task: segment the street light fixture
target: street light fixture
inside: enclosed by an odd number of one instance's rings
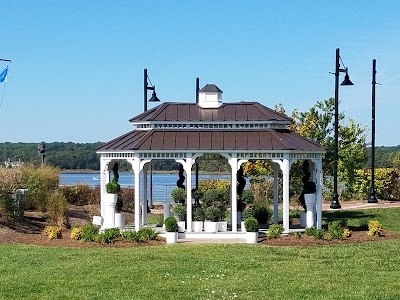
[[[151,82],[149,78],[147,73],[147,69],[145,67],[144,72],[144,112],[148,111],[147,110],[147,102],[160,102],[156,95],[155,87],[156,86],[151,84],[149,87],[148,83],[148,79]],[[153,191],[152,170],[152,166],[150,163],[150,196],[150,205],[149,207],[149,202],[147,199],[147,212],[149,212],[153,205]],[[152,96],[149,101],[148,99],[147,101],[147,93],[148,89],[153,91]]]
[[[149,87],[148,82],[149,78],[147,74],[147,70],[145,67],[144,72],[144,112],[148,111],[147,110],[147,102],[159,102],[161,101],[157,98],[155,89],[155,85],[150,85]],[[153,91],[152,96],[149,101],[148,99],[147,101],[147,90],[151,90]],[[150,82],[151,84],[151,81]]]
[[[377,60],[373,59],[372,81],[372,135],[371,156],[371,181],[370,196],[368,200],[368,203],[378,203],[376,196],[374,185],[375,177],[375,96],[376,74],[376,61]]]
[[[341,207],[339,202],[338,191],[338,173],[337,175],[338,169],[338,124],[339,112],[338,108],[339,102],[338,97],[339,99],[339,75],[341,72],[346,73],[344,81],[340,84],[345,86],[349,85],[353,85],[349,78],[348,72],[348,68],[340,69],[340,49],[337,47],[336,52],[335,76],[335,100],[334,107],[335,105],[334,126],[334,163],[333,186],[333,194],[332,201],[330,207],[332,209],[340,209]]]

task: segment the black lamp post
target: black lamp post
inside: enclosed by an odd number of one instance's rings
[[[348,72],[348,68],[340,69],[340,50],[338,47],[336,51],[335,78],[335,101],[334,106],[335,104],[334,127],[334,163],[333,186],[333,196],[332,201],[330,207],[332,209],[340,209],[341,207],[339,202],[338,191],[338,173],[337,175],[338,169],[338,124],[339,112],[338,108],[339,102],[338,97],[339,99],[339,73],[342,72],[346,73],[345,78],[341,85],[353,85],[349,78]]]
[[[149,78],[147,73],[147,69],[145,67],[144,72],[144,112],[148,111],[147,110],[147,102],[159,102],[161,101],[157,98],[155,90],[155,85],[148,85],[148,80]],[[152,165],[150,165],[150,198],[152,201],[153,197],[153,191],[152,172]],[[152,90],[153,91],[152,96],[150,100],[147,100],[147,92],[148,90]],[[148,204],[147,207],[147,212],[150,212],[150,208]],[[147,203],[149,203],[148,201],[147,199]]]
[[[372,135],[371,156],[371,181],[370,196],[368,200],[368,203],[378,203],[376,196],[374,185],[375,177],[375,96],[376,74],[376,61],[377,60],[373,59],[372,81]]]

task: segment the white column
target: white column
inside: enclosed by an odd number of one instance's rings
[[[186,161],[186,168],[185,166],[186,177],[187,185],[186,183],[187,199],[186,201],[187,205],[187,219],[186,217],[187,223],[187,232],[192,232],[192,193],[191,195],[192,190],[191,185],[192,187],[191,169],[193,164],[192,159],[193,158],[187,158]]]
[[[322,159],[319,159],[314,162],[315,178],[317,193],[317,202],[316,206],[317,222],[317,227],[318,229],[322,229],[322,196],[323,180]]]
[[[148,167],[146,166],[144,166],[143,171],[143,191],[142,210],[142,225],[146,225],[147,223],[147,173]]]
[[[137,232],[140,228],[140,159],[137,157],[133,158],[135,159],[130,159],[126,160],[132,165],[132,167],[134,174],[134,198],[135,196],[134,203],[134,219],[135,229]]]
[[[228,161],[231,167],[231,215],[232,225],[231,223],[232,228],[232,232],[237,232],[237,181],[238,161],[236,155],[233,155]]]
[[[284,233],[289,233],[290,226],[289,225],[289,179],[290,165],[290,161],[287,159],[283,159],[281,160],[272,160],[275,162],[279,164],[282,171],[283,177],[283,221]]]
[[[278,224],[278,212],[279,190],[279,165],[275,163],[271,163],[272,169],[273,169],[274,179],[274,191],[273,195],[274,207],[274,224]]]
[[[192,186],[191,172],[192,166],[195,161],[192,157],[188,157],[185,159],[179,160],[175,160],[179,163],[181,163],[186,174],[186,192],[187,196],[186,203],[186,208],[187,212],[186,221],[187,224],[186,229],[187,233],[192,231],[192,195],[191,184]]]
[[[109,181],[109,173],[108,166],[111,161],[111,159],[106,159],[102,157],[100,159],[100,201],[101,215],[103,219],[103,223],[104,223],[105,213],[105,200],[106,190],[105,186]]]

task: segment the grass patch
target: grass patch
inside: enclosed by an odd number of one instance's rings
[[[323,222],[331,222],[335,220],[346,220],[349,227],[353,230],[364,230],[368,229],[368,221],[374,219],[379,220],[382,224],[384,230],[392,231],[396,231],[400,232],[400,222],[399,218],[400,214],[400,207],[396,207],[392,208],[379,208],[356,210],[339,210],[323,211]]]
[[[377,242],[313,247],[268,247],[260,245],[236,244],[181,244],[132,248],[72,248],[40,247],[14,244],[0,245],[0,299],[259,299],[400,299],[400,258],[399,254],[400,239]],[[345,211],[330,211],[324,213],[324,221],[348,217],[348,224],[361,219],[378,219],[386,230],[400,231],[398,218],[400,209],[372,209],[355,212]]]
[[[11,245],[0,246],[0,299],[62,299],[66,298],[83,299],[234,299],[303,299],[398,299],[400,295],[400,273],[398,269],[400,259],[397,254],[400,247],[400,240],[388,241],[349,245],[304,248],[288,247],[266,247],[258,245],[236,244],[222,245],[218,244],[200,245],[181,244],[151,247],[116,249],[111,248],[93,249],[81,249]]]

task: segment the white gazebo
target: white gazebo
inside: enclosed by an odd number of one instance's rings
[[[192,232],[192,184],[191,180],[192,168],[197,159],[204,155],[219,154],[227,159],[231,169],[231,232],[237,232],[237,173],[241,165],[251,159],[267,160],[274,172],[274,223],[278,223],[278,198],[283,199],[283,222],[284,232],[289,233],[289,174],[291,166],[296,160],[310,160],[311,178],[317,185],[316,202],[316,228],[322,228],[322,161],[325,151],[322,146],[287,129],[292,120],[287,116],[255,102],[222,103],[222,90],[213,84],[208,84],[200,90],[198,103],[163,103],[129,120],[136,129],[106,143],[96,150],[100,154],[101,190],[101,206],[102,228],[114,227],[112,214],[108,213],[105,186],[110,180],[109,174],[115,161],[125,160],[131,164],[134,175],[134,202],[135,218],[134,225],[136,230],[146,223],[147,201],[147,193],[140,193],[140,182],[142,173],[143,189],[147,192],[147,169],[153,160],[174,160],[181,164],[186,174],[187,210],[187,225],[186,232]],[[278,187],[278,172],[282,172],[283,182],[282,191]],[[142,222],[140,222],[140,208],[142,204]],[[141,194],[145,195],[140,199]]]

